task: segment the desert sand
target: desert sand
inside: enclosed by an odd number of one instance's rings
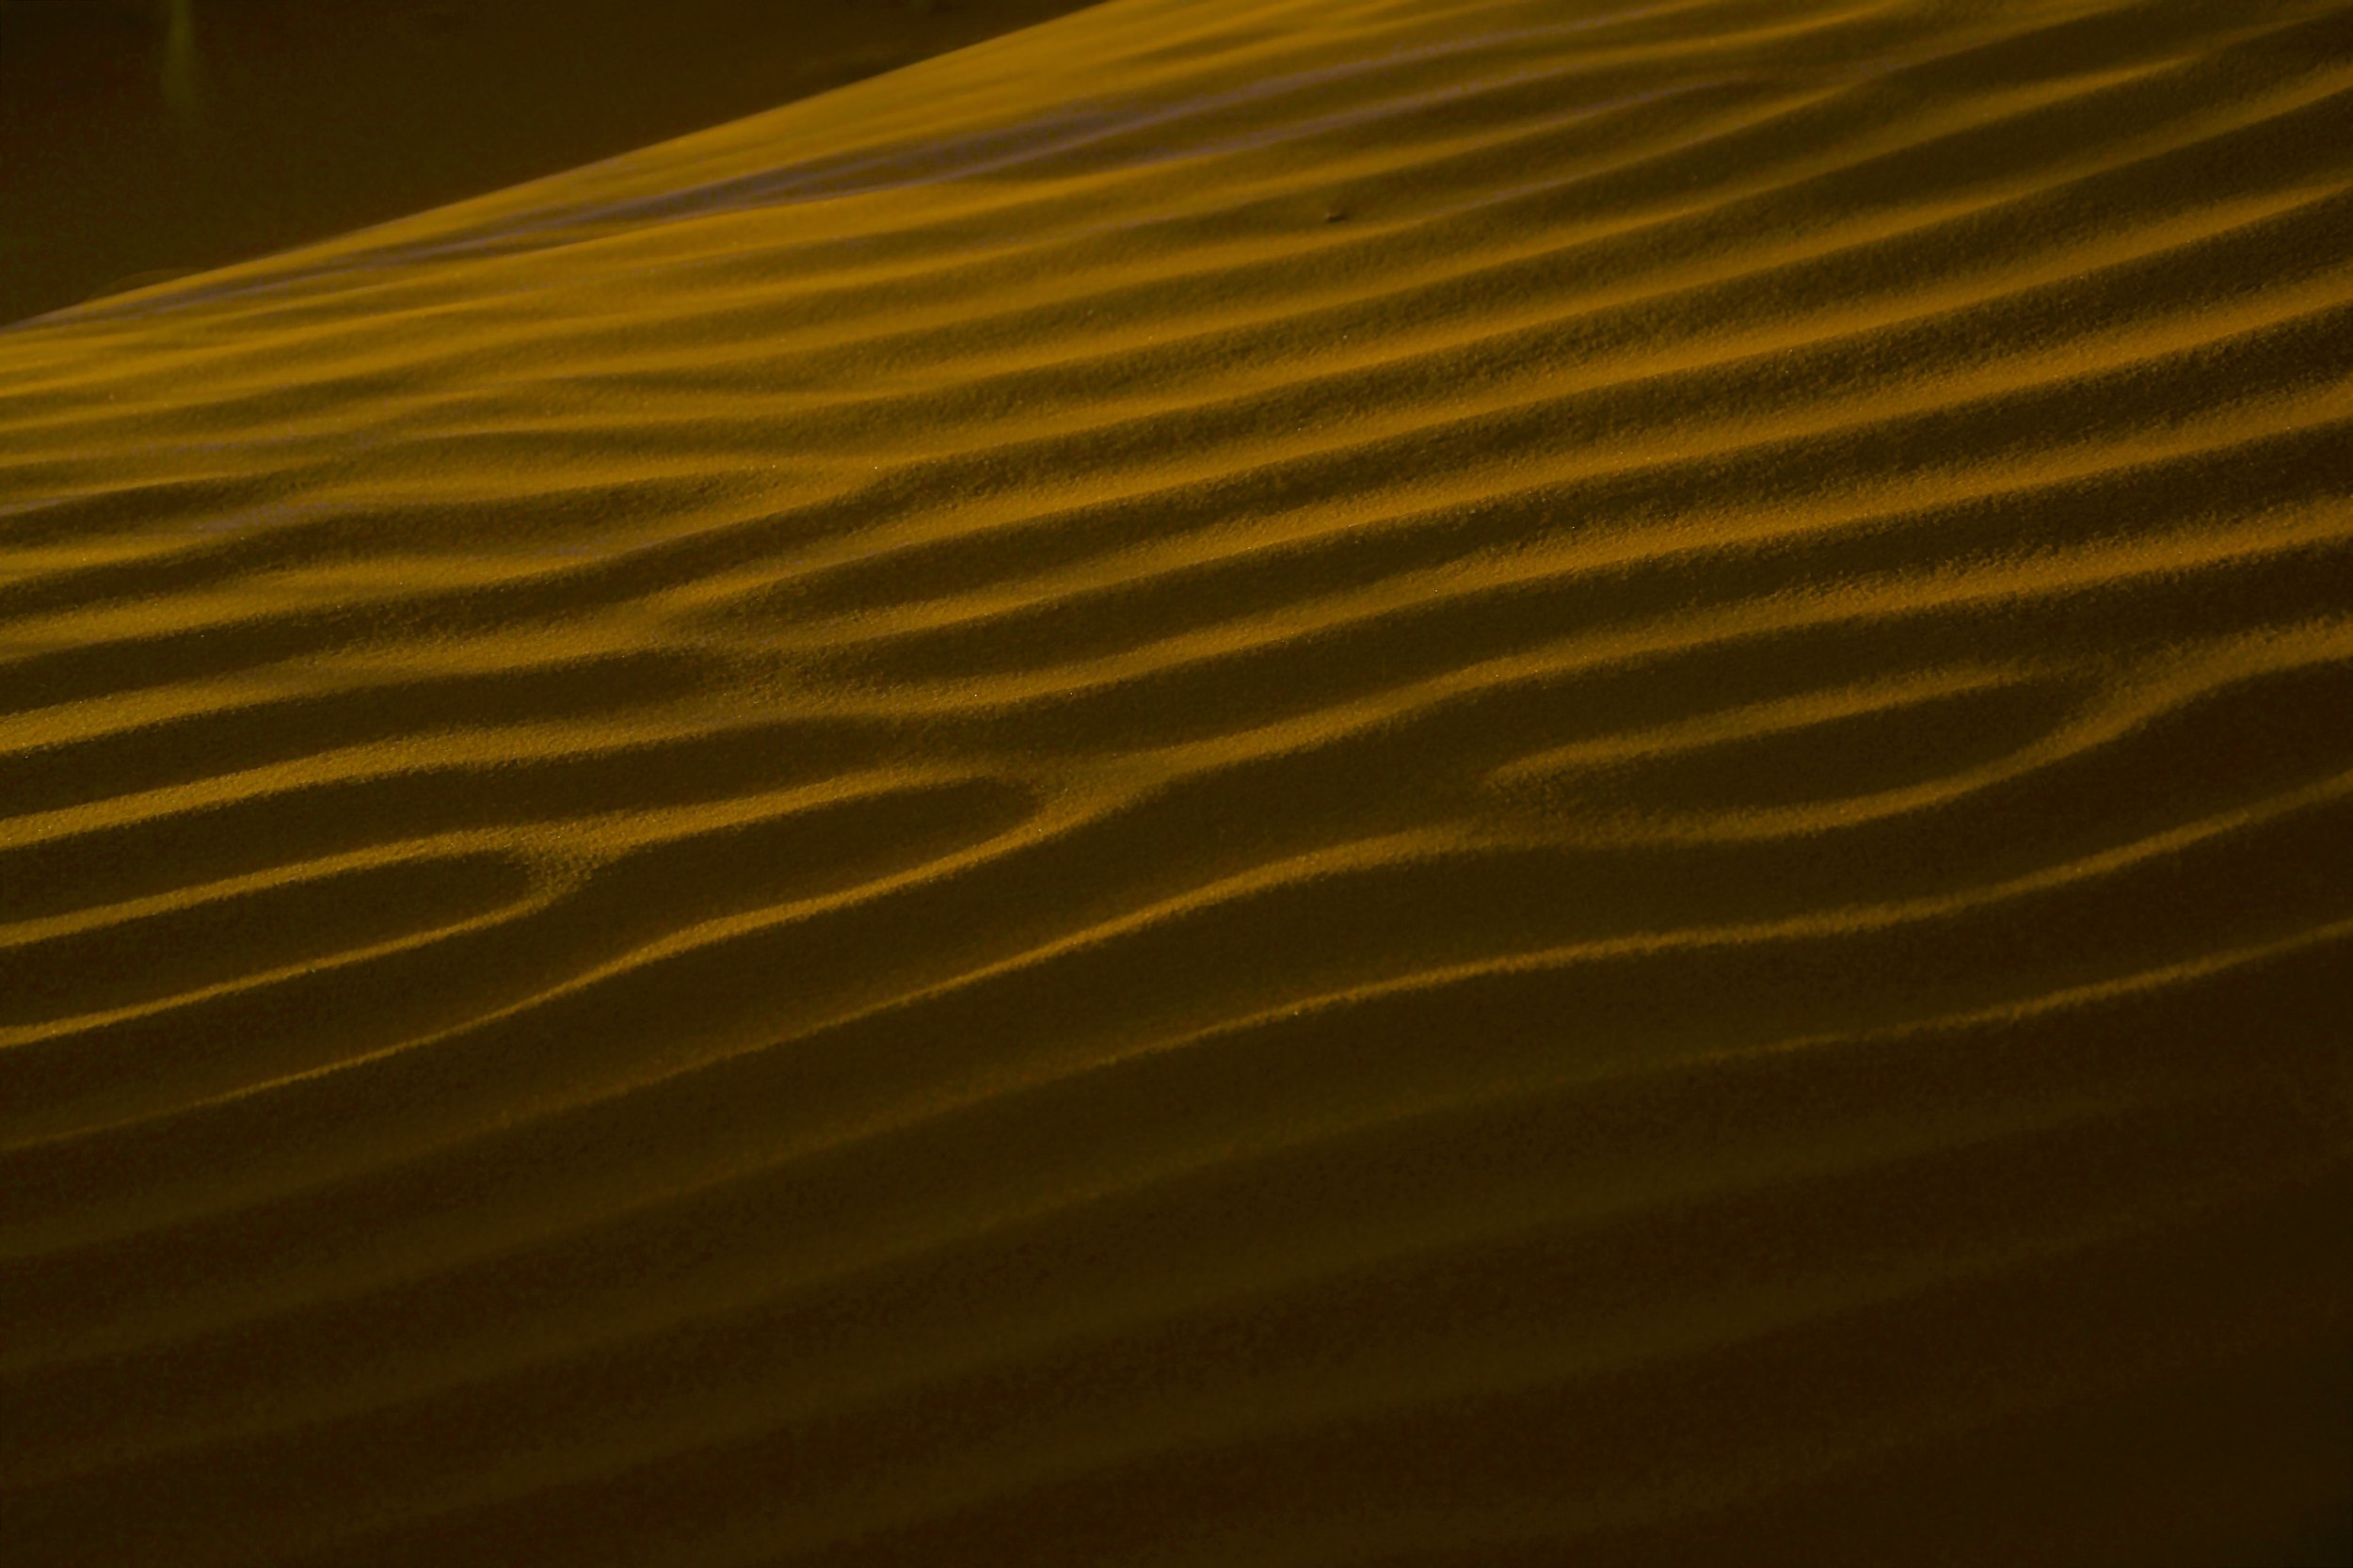
[[[0,331],[0,1510],[24,1563],[907,1565],[2284,1564],[2326,1560],[2353,1476],[2353,4],[2227,0],[1117,0],[747,120],[300,250],[108,298]]]

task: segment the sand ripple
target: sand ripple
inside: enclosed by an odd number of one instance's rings
[[[45,1564],[474,1563],[2274,1563],[2346,1501],[2353,896],[2353,8],[2342,3],[1119,1],[703,136],[285,256],[121,296],[0,332],[0,1473],[11,1534]]]

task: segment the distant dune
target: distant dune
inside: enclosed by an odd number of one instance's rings
[[[1080,8],[1080,0],[0,0],[0,323],[277,250],[560,170],[800,98]]]
[[[2340,1550],[2353,1481],[2353,3],[2233,0],[1123,0],[575,173],[0,330],[0,1518],[25,1565],[1806,1565],[2284,1566]]]

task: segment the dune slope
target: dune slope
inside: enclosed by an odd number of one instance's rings
[[[2277,1563],[2323,1549],[2353,1475],[2353,6],[2335,0],[1118,1],[606,165],[0,331],[0,1480],[10,1536],[42,1564]]]

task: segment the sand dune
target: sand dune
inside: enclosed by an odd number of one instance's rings
[[[0,1470],[10,1536],[40,1564],[2250,1564],[2319,1560],[2353,1475],[2353,7],[2337,0],[1675,1],[1118,0],[766,115],[308,249],[111,298],[0,332]]]

